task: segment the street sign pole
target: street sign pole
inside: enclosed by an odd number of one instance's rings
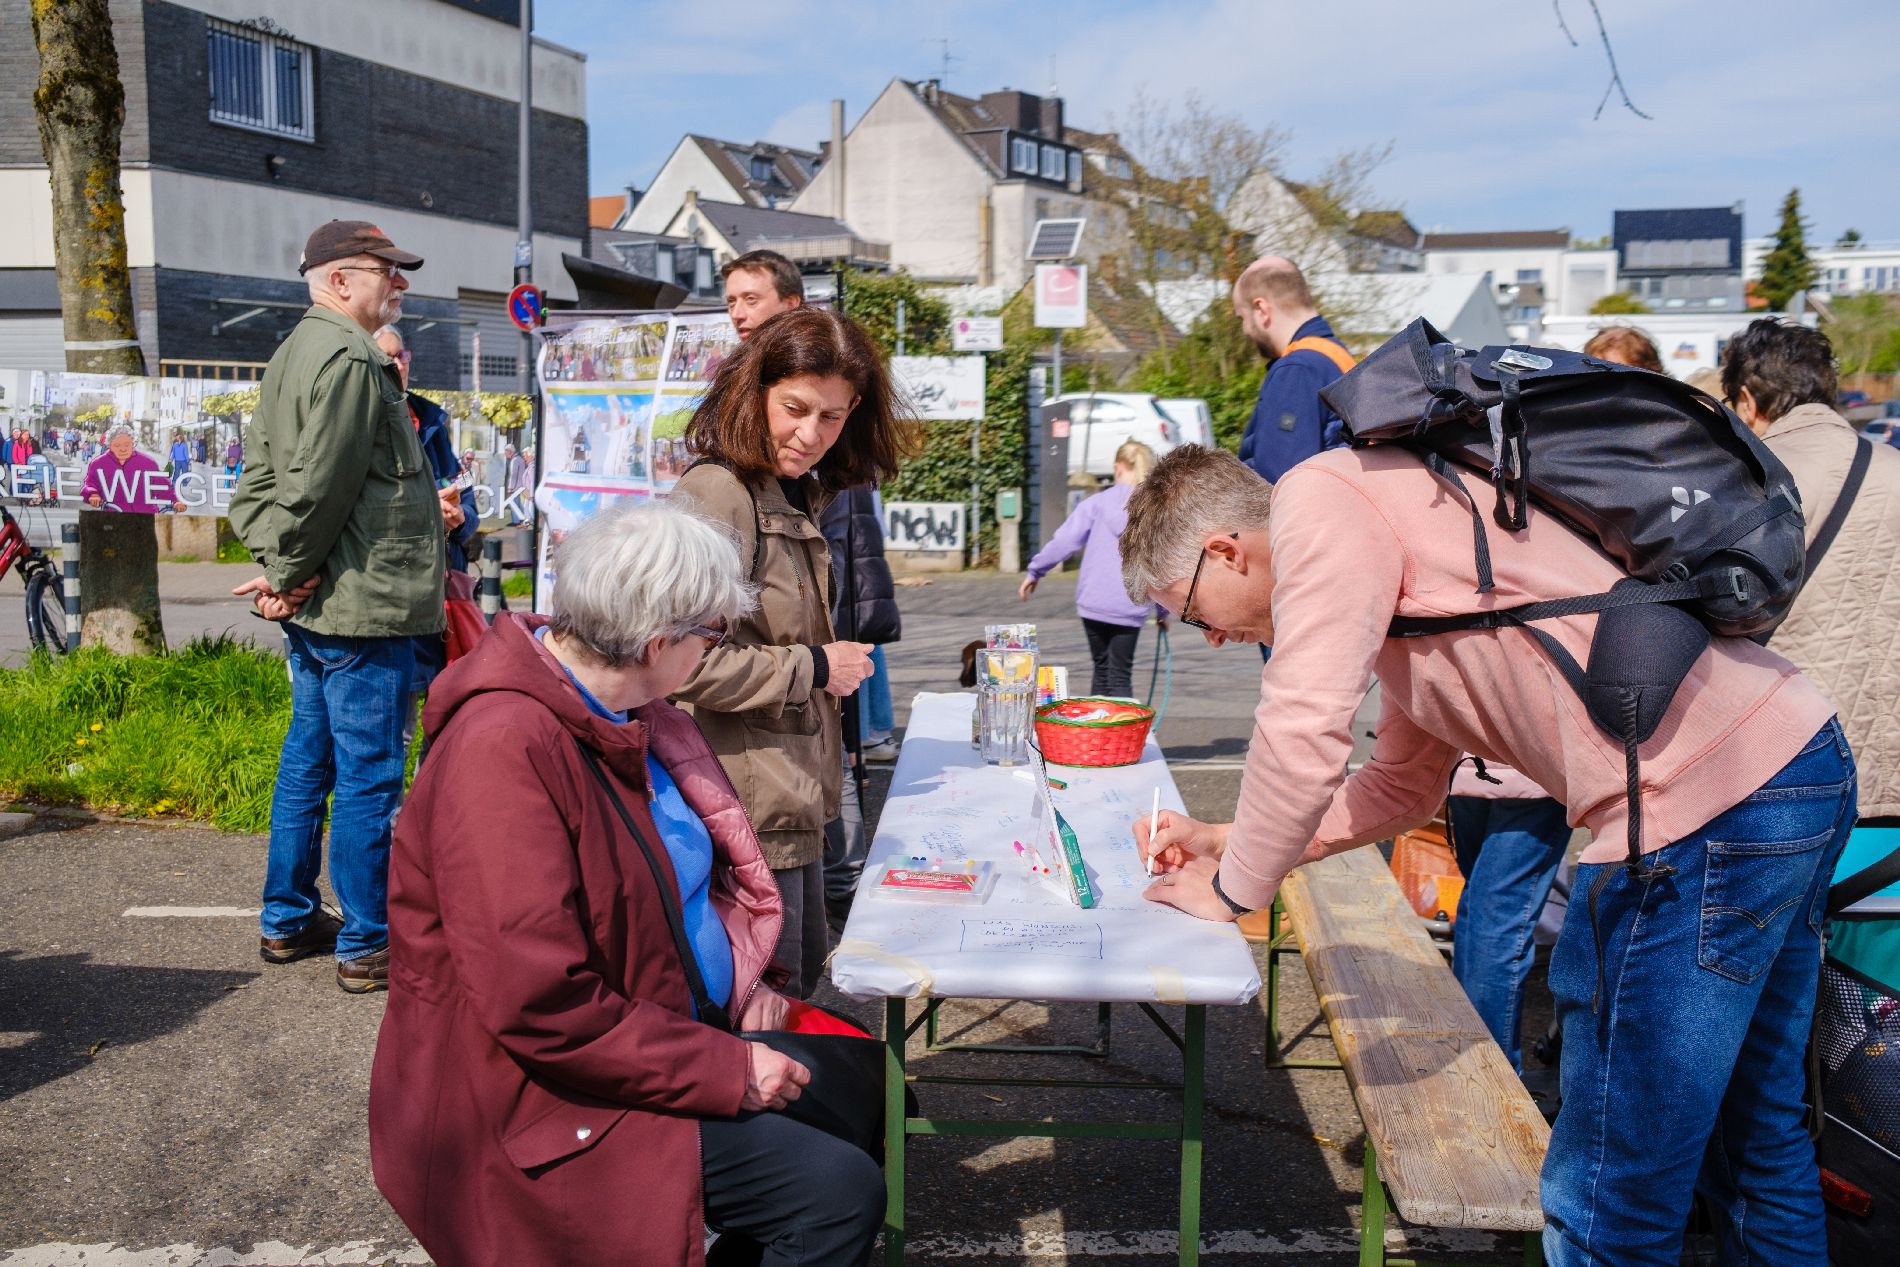
[[[514,281],[517,286],[533,282],[531,185],[532,63],[532,0],[520,0],[520,46],[521,56],[518,131],[517,214],[518,224],[514,263]],[[534,342],[533,334],[524,330],[521,339],[521,355],[519,371],[519,389],[524,395],[532,393]]]

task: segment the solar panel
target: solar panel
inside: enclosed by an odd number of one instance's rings
[[[1085,222],[1083,218],[1067,219],[1045,219],[1036,222],[1025,258],[1029,260],[1057,261],[1076,257]]]

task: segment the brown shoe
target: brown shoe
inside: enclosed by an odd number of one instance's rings
[[[345,991],[354,994],[364,994],[388,989],[389,948],[385,946],[366,955],[339,962],[336,969],[337,984]]]
[[[343,923],[339,918],[320,908],[315,915],[299,932],[284,938],[260,938],[260,956],[265,962],[273,964],[287,964],[315,954],[327,953],[333,950]]]

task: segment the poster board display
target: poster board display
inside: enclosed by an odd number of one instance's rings
[[[739,344],[737,333],[723,312],[677,314],[658,312],[583,318],[542,330],[537,370],[545,396],[536,506],[545,517],[537,561],[537,610],[551,612],[555,549],[579,520],[607,509],[622,499],[639,501],[668,495],[691,461],[685,431],[712,379]]]

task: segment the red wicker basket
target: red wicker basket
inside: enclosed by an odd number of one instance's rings
[[[1129,701],[1098,697],[1078,697],[1047,703],[1036,710],[1035,723],[1038,745],[1046,761],[1053,764],[1081,767],[1108,767],[1129,765],[1138,762],[1156,715],[1153,710]]]

